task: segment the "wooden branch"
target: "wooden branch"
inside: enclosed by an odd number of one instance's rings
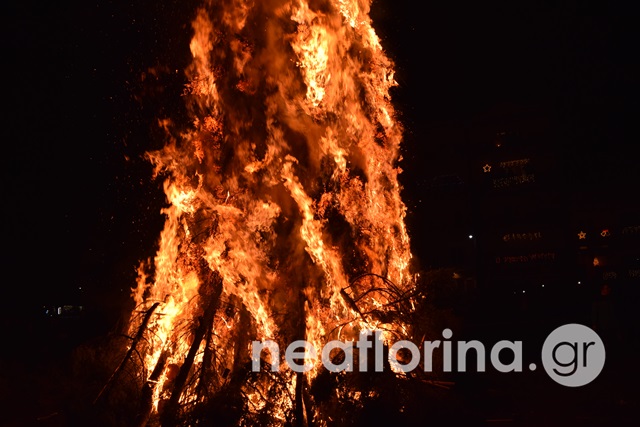
[[[137,344],[141,340],[143,336],[149,321],[153,313],[160,303],[156,302],[148,309],[138,330],[136,335],[133,340],[129,349],[118,366],[114,371],[110,377],[96,397],[93,402],[94,406],[98,402],[111,384],[112,384],[123,369],[126,363],[136,349]]]

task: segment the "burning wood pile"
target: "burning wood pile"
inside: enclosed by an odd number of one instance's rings
[[[370,0],[226,0],[205,2],[195,14],[191,44],[192,63],[185,71],[188,82],[183,96],[189,119],[158,118],[167,138],[162,149],[146,153],[158,179],[163,179],[168,206],[162,211],[166,218],[155,258],[140,265],[138,282],[132,293],[136,306],[130,317],[128,352],[98,399],[103,399],[124,371],[136,373],[137,426],[218,425],[339,425],[383,392],[372,383],[408,375],[390,368],[386,355],[390,343],[414,338],[419,321],[417,276],[411,271],[412,260],[399,179],[400,146],[403,132],[389,94],[395,84],[393,63],[385,54],[369,17]],[[400,351],[393,359],[404,364]]]

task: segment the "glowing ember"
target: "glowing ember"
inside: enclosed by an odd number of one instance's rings
[[[252,340],[273,340],[282,348],[301,338],[321,349],[330,340],[356,340],[363,329],[383,329],[385,339],[410,339],[411,331],[402,314],[411,312],[414,278],[410,271],[411,255],[398,179],[402,128],[396,119],[389,91],[395,85],[393,65],[383,51],[369,17],[370,0],[288,1],[229,1],[204,4],[193,21],[192,62],[186,71],[188,82],[184,98],[191,116],[187,124],[164,119],[159,122],[168,135],[163,149],[148,153],[157,177],[163,179],[168,206],[162,213],[167,217],[154,261],[140,266],[138,283],[133,296],[137,305],[130,322],[131,335],[145,331],[135,350],[144,357],[143,377],[146,408],[139,424],[170,423],[218,396],[237,397],[245,424],[268,415],[268,424],[279,425],[294,416],[322,425],[327,418],[304,390],[314,381],[320,368],[299,375],[287,369],[249,374]]]

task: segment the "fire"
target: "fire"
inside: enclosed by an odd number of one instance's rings
[[[132,294],[137,306],[129,321],[132,336],[144,329],[145,338],[135,350],[144,356],[143,377],[149,405],[140,425],[178,417],[192,407],[221,392],[241,396],[247,419],[268,409],[275,425],[294,410],[322,425],[324,414],[313,412],[313,402],[301,389],[314,381],[317,370],[299,376],[284,368],[276,375],[247,379],[250,340],[274,340],[284,349],[290,342],[304,338],[318,349],[332,339],[355,340],[363,329],[381,329],[389,337],[410,337],[411,328],[398,313],[410,311],[415,280],[410,268],[412,258],[399,179],[400,146],[403,132],[389,94],[395,85],[393,63],[386,55],[369,17],[370,0],[284,0],[262,1],[230,0],[223,2],[206,1],[192,20],[191,65],[184,71],[188,81],[184,98],[190,118],[187,124],[163,117],[158,123],[167,133],[164,148],[147,154],[158,179],[163,179],[168,206],[162,211],[166,218],[155,258],[139,267],[139,280]]]

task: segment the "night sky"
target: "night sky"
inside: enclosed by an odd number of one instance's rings
[[[4,306],[12,313],[30,313],[45,304],[63,304],[69,301],[84,302],[109,323],[127,300],[138,261],[153,255],[162,220],[159,211],[164,202],[158,183],[151,182],[151,170],[140,154],[160,143],[153,132],[155,120],[179,102],[180,78],[169,70],[182,70],[187,63],[190,20],[198,2],[142,1],[32,2],[3,6],[4,123],[3,128],[5,199],[3,220],[5,287],[19,290]],[[422,196],[433,176],[457,171],[475,149],[461,134],[474,122],[512,105],[542,111],[552,124],[554,138],[539,141],[540,151],[558,158],[557,180],[567,192],[583,193],[591,202],[603,204],[622,199],[631,204],[638,184],[638,158],[634,151],[639,136],[636,123],[638,70],[636,27],[631,7],[620,4],[587,5],[582,2],[421,2],[419,7],[406,2],[377,0],[371,13],[386,51],[396,64],[398,87],[393,91],[405,132],[403,179],[411,224],[423,221],[438,206],[426,205]],[[429,235],[411,234],[420,251],[429,246]],[[144,74],[153,67],[167,71],[158,78]]]

